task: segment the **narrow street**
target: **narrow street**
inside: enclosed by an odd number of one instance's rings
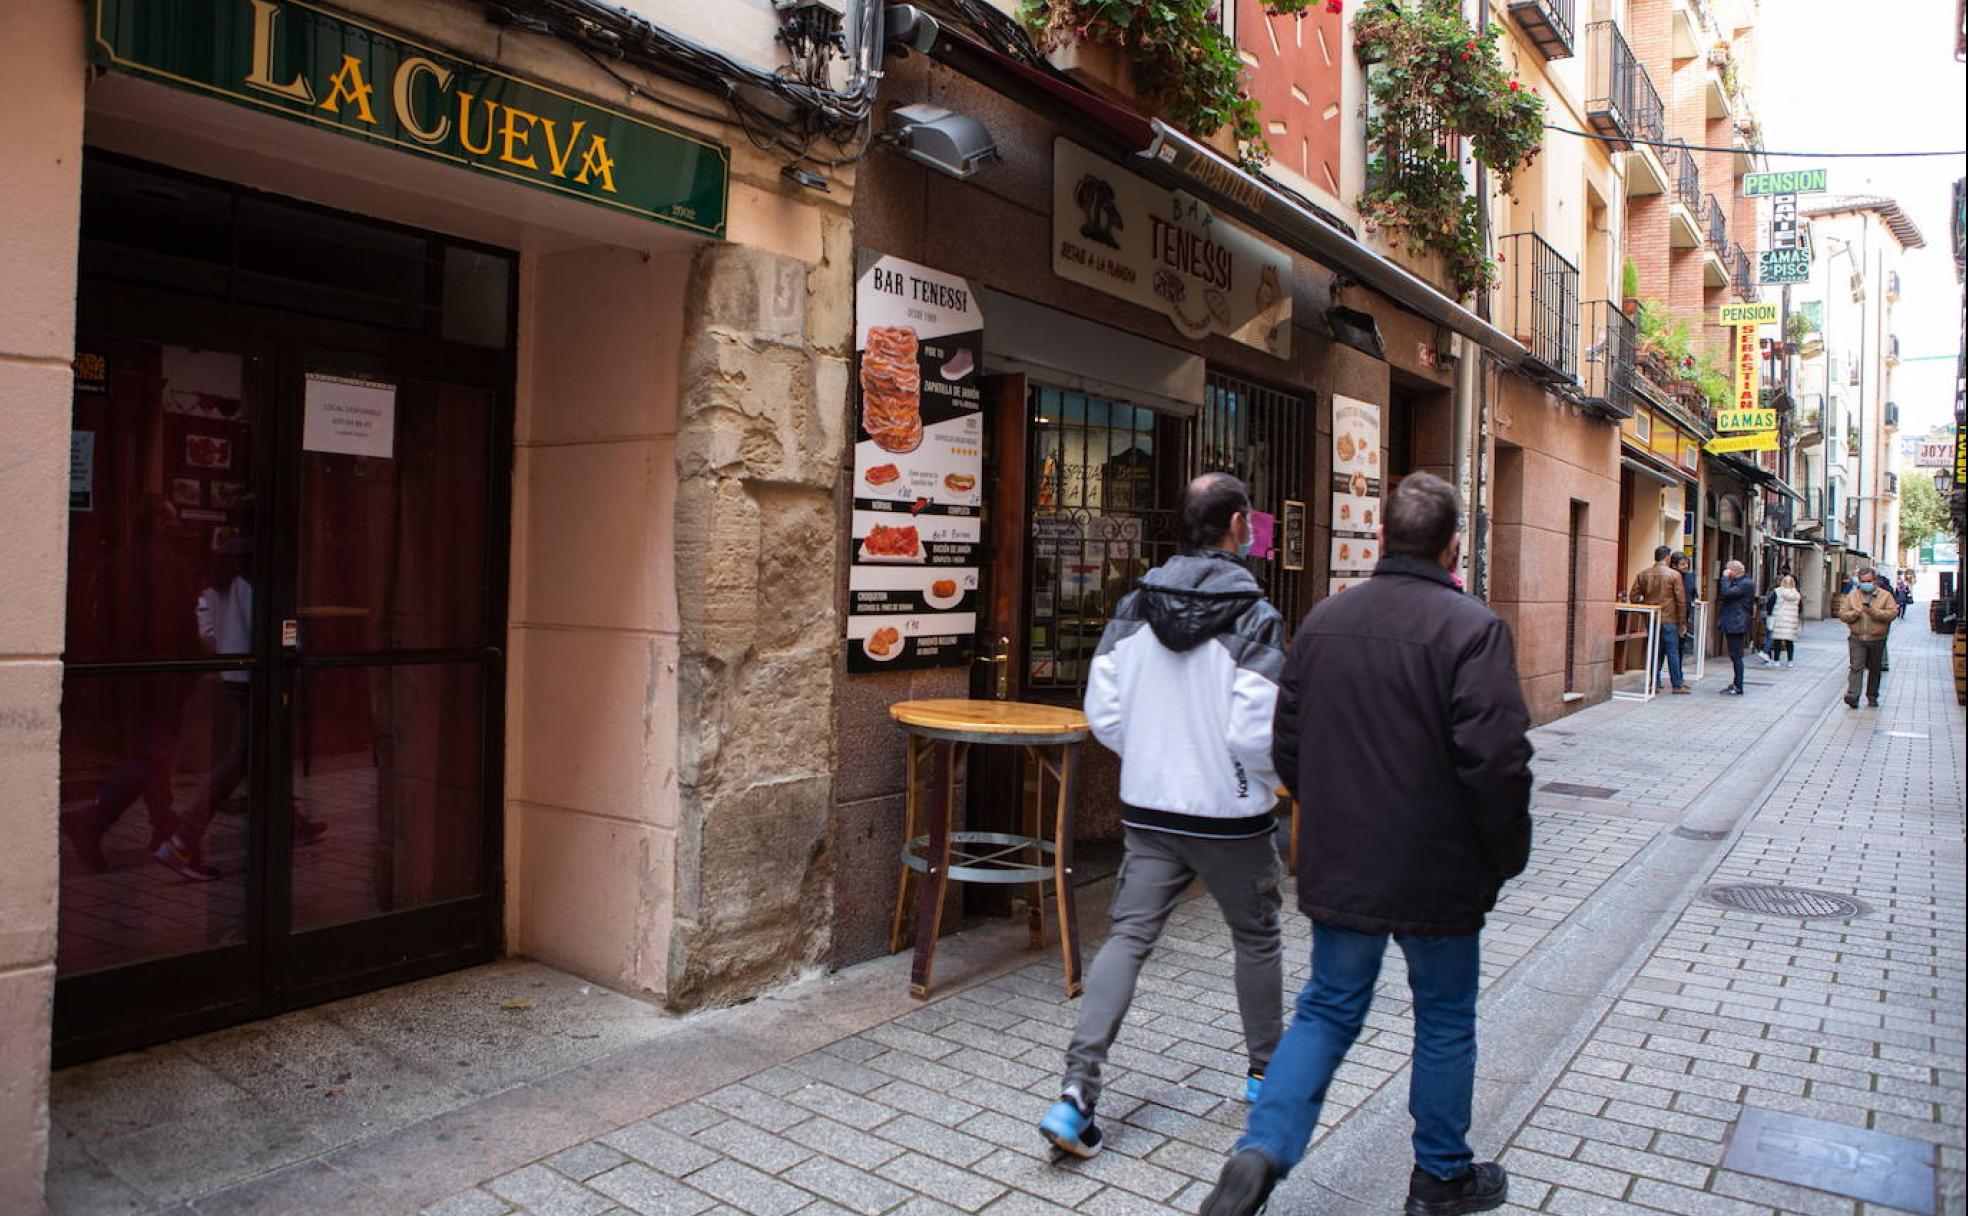
[[[443,1216],[749,1213],[1194,1213],[1242,1124],[1243,1069],[1227,932],[1207,899],[1184,904],[1144,977],[1100,1111],[1110,1150],[1086,1163],[1050,1164],[1034,1125],[1053,1092],[1075,1006],[1062,998],[1058,957],[1019,954],[1021,934],[990,925],[952,940],[927,1004],[905,996],[906,958],[883,959],[738,1009],[670,1021],[526,963],[507,963],[388,992],[298,1015],[57,1073],[49,1198],[53,1212],[426,1212]],[[1895,629],[1884,708],[1852,711],[1843,706],[1844,630],[1832,622],[1806,626],[1794,670],[1752,667],[1746,698],[1722,698],[1716,666],[1690,697],[1601,704],[1537,732],[1536,848],[1530,871],[1508,888],[1487,932],[1475,1146],[1510,1166],[1513,1212],[1809,1213],[1964,1212],[1964,740],[1943,638],[1909,621]],[[1335,1083],[1315,1149],[1271,1203],[1276,1214],[1392,1212],[1408,1171],[1405,1074],[1410,1041],[1403,976],[1393,955],[1368,1029]],[[446,1071],[453,1043],[402,1054],[367,1050],[353,1073],[310,1079],[339,1093],[278,1109],[241,1043],[305,1045],[332,1029],[380,1043],[393,1023],[434,1023],[450,1002],[492,1008],[498,1049],[479,1048],[477,1085]],[[1744,1127],[1769,1111],[1910,1140],[1903,1158],[1884,1140],[1819,1153],[1820,1185],[1874,1187],[1871,1201],[1750,1173]],[[1822,920],[1719,906],[1703,892],[1731,884],[1776,884],[1857,902]],[[1309,926],[1295,913],[1287,919],[1288,990],[1304,981]],[[396,1097],[338,1124],[320,1111],[393,1086]],[[165,1077],[203,1105],[171,1111],[145,1077]]]

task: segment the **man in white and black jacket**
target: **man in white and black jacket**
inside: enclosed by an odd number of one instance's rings
[[[1281,863],[1274,839],[1277,778],[1272,757],[1272,728],[1284,655],[1284,623],[1243,561],[1253,542],[1247,489],[1236,477],[1218,473],[1197,478],[1186,490],[1182,507],[1184,553],[1150,572],[1119,604],[1105,629],[1090,675],[1084,708],[1095,737],[1121,756],[1125,854],[1113,902],[1111,934],[1089,969],[1079,1022],[1067,1053],[1062,1097],[1041,1122],[1041,1134],[1064,1151],[1087,1158],[1100,1150],[1101,1136],[1094,1119],[1102,1065],[1132,1001],[1139,973],[1182,892],[1199,876],[1225,915],[1235,948],[1235,984],[1250,1062],[1247,1096],[1254,1099],[1282,1031]]]

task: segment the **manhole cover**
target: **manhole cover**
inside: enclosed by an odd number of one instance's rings
[[[1618,789],[1562,782],[1550,782],[1539,788],[1544,792],[1596,799],[1609,799],[1618,793]]]
[[[1701,894],[1710,902],[1722,906],[1755,913],[1802,919],[1845,919],[1860,915],[1869,910],[1864,904],[1849,897],[1820,891],[1774,885],[1740,884],[1710,887]]]

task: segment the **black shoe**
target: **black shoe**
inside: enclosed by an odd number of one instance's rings
[[[1234,1154],[1224,1166],[1215,1187],[1204,1201],[1200,1216],[1253,1216],[1262,1211],[1277,1181],[1276,1170],[1268,1158],[1256,1149],[1244,1149]]]
[[[1876,708],[1880,707],[1880,699],[1876,697],[1868,697],[1868,703],[1869,707]]]
[[[1856,710],[1859,706],[1859,702],[1857,696],[1848,696],[1843,699],[1848,708]]]
[[[1410,1188],[1403,1216],[1457,1216],[1488,1211],[1504,1205],[1508,1196],[1508,1178],[1505,1169],[1496,1162],[1474,1164],[1457,1179],[1446,1181],[1438,1179],[1417,1167],[1411,1173]]]

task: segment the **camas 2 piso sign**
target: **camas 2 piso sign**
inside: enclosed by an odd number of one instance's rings
[[[94,12],[94,57],[117,70],[224,99],[346,135],[555,192],[716,238],[725,234],[729,156],[720,145],[572,97],[483,65],[399,38],[296,0],[97,0]]]

